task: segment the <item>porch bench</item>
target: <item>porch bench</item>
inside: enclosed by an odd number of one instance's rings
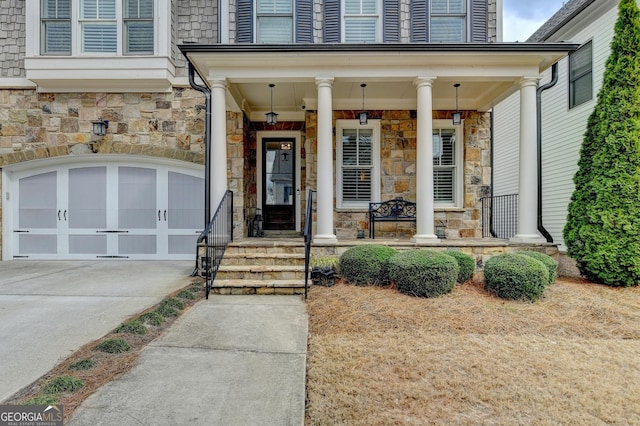
[[[386,201],[369,203],[369,237],[373,239],[375,238],[375,222],[416,222],[416,203],[399,198]]]

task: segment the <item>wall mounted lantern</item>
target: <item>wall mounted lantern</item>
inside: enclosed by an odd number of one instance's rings
[[[267,124],[271,125],[275,125],[277,122],[277,118],[278,114],[273,111],[273,87],[275,87],[275,84],[269,84],[270,90],[271,90],[270,97],[270,112],[266,113],[266,120]]]
[[[359,121],[360,125],[366,125],[368,122],[367,112],[364,110],[364,106],[365,88],[367,85],[363,83],[359,86],[362,88],[362,111],[358,113]]]
[[[100,117],[97,121],[92,121],[92,131],[94,135],[100,136],[104,136],[106,133],[106,128],[107,130],[109,124],[108,120],[104,120]]]
[[[459,110],[458,105],[458,89],[460,85],[460,83],[456,83],[455,85],[454,83],[455,90],[456,110],[456,111],[452,113],[452,119],[453,125],[460,125],[461,123],[462,118],[462,114]]]

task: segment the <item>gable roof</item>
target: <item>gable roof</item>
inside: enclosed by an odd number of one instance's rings
[[[525,42],[544,42],[557,31],[596,0],[568,0],[563,6],[532,35]]]

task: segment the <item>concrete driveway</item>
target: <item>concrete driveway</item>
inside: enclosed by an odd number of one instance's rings
[[[193,268],[193,261],[29,261],[16,260],[0,262],[0,401],[3,401],[47,372],[61,360],[67,357],[83,345],[108,333],[129,317],[159,302],[168,294],[189,284],[194,279],[189,276]]]

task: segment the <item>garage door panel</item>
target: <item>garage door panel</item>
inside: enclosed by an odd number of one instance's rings
[[[19,228],[30,228],[41,229],[56,228],[58,220],[57,215],[57,172],[53,171],[52,172],[44,173],[19,179],[18,190],[20,195],[18,208]]]
[[[22,255],[47,254],[56,254],[58,251],[57,242],[58,240],[57,235],[46,235],[24,234],[20,234],[18,237],[20,253]]]
[[[155,169],[132,167],[118,167],[118,225],[120,229],[143,229],[156,228],[156,222],[158,221],[157,206],[157,178]]]
[[[86,254],[107,255],[107,239],[106,235],[69,235],[69,254]]]
[[[80,229],[84,228],[103,229],[107,228],[107,167],[95,167],[75,168],[69,170],[69,223],[68,225],[70,229]]]
[[[154,235],[118,235],[118,252],[120,255],[143,254],[157,254],[157,237]]]
[[[168,207],[169,211],[168,222],[169,229],[196,229],[202,227],[203,222],[204,200],[203,196],[204,190],[204,179],[186,174],[169,171],[168,176]]]

